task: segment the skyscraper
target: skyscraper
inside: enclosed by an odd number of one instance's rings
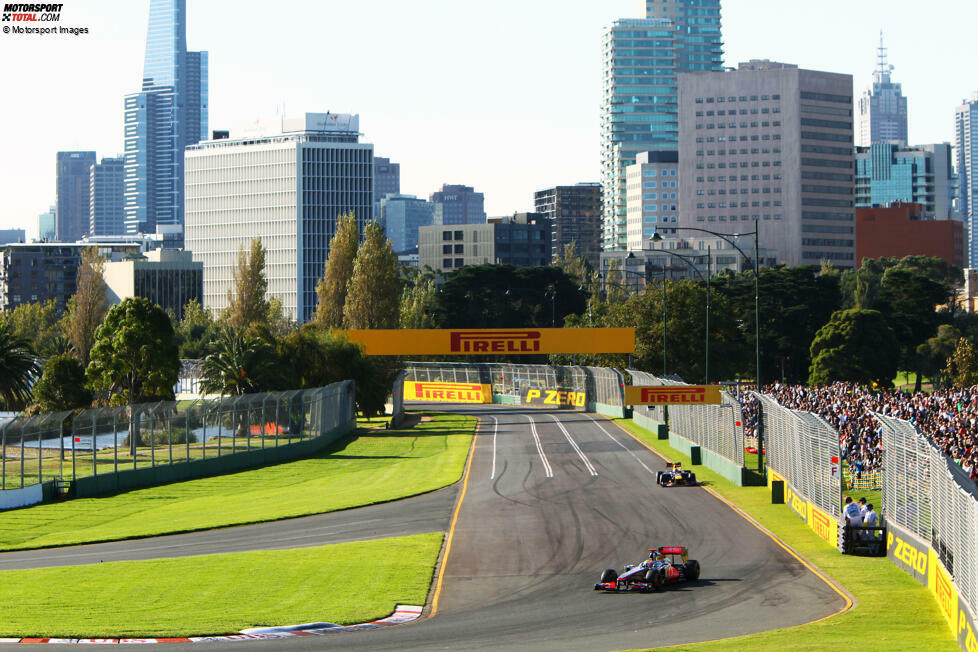
[[[637,153],[652,150],[676,150],[678,139],[677,76],[685,72],[722,70],[720,0],[646,0],[646,19],[619,19],[603,32],[603,90],[601,128],[602,143],[603,227],[602,243],[605,250],[625,249],[627,243],[625,167],[634,164]]]
[[[534,199],[535,211],[543,215],[551,224],[551,259],[564,254],[565,244],[575,243],[578,255],[586,257],[594,269],[598,267],[601,249],[601,199],[602,189],[600,183],[579,183],[571,186],[558,186],[535,192]]]
[[[124,216],[124,180],[125,172],[124,159],[103,157],[100,163],[92,165],[90,169],[90,208],[88,233],[93,236],[112,235],[121,235],[125,233]]]
[[[431,194],[430,199],[435,205],[434,224],[441,225],[470,224],[482,224],[486,222],[486,216],[484,208],[484,193],[476,192],[473,187],[463,185],[443,184],[442,189]]]
[[[90,205],[90,168],[95,162],[96,153],[92,151],[75,151],[71,152],[57,152],[56,176],[57,204],[55,215],[55,240],[62,242],[75,242],[88,232]]]
[[[422,226],[430,226],[433,222],[435,204],[412,195],[393,194],[389,193],[380,202],[380,213],[374,217],[383,221],[386,235],[390,239],[394,253],[415,253],[418,245],[418,229]],[[380,186],[375,179],[375,185]]]
[[[42,213],[38,215],[38,238],[42,241],[54,241],[56,234],[56,206],[51,206],[48,212]]]
[[[958,177],[958,211],[968,226],[968,266],[975,267],[978,263],[978,237],[976,219],[978,215],[978,92],[976,92],[955,109],[954,140],[956,170]]]
[[[154,232],[158,225],[184,225],[184,148],[206,138],[208,127],[208,77],[206,52],[188,52],[186,48],[186,0],[151,0],[141,92],[125,96],[125,227],[127,233]]]
[[[389,194],[400,194],[400,164],[391,162],[389,158],[374,156],[374,210],[373,219],[380,219],[381,203],[382,199]]]
[[[899,202],[920,204],[920,210],[913,215],[927,219],[947,220],[954,217],[953,200],[954,179],[951,164],[951,147],[947,142],[907,147],[902,147],[894,143],[877,143],[868,148],[857,148],[855,158],[856,208],[883,206]]]
[[[877,66],[873,76],[873,82],[864,92],[858,101],[858,130],[856,136],[856,145],[866,147],[879,143],[893,143],[906,146],[908,142],[907,115],[907,100],[902,94],[901,84],[892,82],[890,74],[894,67],[887,62],[887,51],[883,44],[881,32]]]

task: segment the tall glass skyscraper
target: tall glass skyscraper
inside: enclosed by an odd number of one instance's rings
[[[969,240],[968,246],[969,252],[968,266],[974,268],[978,263],[978,188],[978,92],[976,92],[955,109],[954,142],[956,170],[958,177],[958,211],[968,226]]]
[[[893,143],[906,147],[908,142],[907,98],[902,95],[902,85],[891,81],[892,66],[887,63],[887,51],[883,44],[881,33],[877,65],[871,86],[865,90],[858,103],[858,131],[856,135],[856,146],[868,147],[880,143]]]
[[[723,65],[719,0],[646,0],[646,19],[620,19],[604,30],[602,41],[603,50],[602,147],[603,224],[602,245],[605,250],[623,250],[627,244],[626,211],[626,167],[634,164],[637,153],[655,150],[676,150],[678,143],[678,74],[695,71],[720,71]]]
[[[154,232],[158,225],[184,225],[184,148],[206,138],[208,127],[208,77],[206,52],[188,52],[186,48],[186,0],[151,0],[141,91],[125,97],[125,227],[127,233]]]

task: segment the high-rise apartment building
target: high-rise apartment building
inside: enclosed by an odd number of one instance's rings
[[[353,212],[362,231],[373,210],[373,145],[359,142],[359,117],[352,114],[308,113],[301,119],[283,120],[283,134],[274,136],[211,140],[189,147],[186,154],[186,181],[187,203],[186,246],[204,266],[204,306],[216,310],[225,309],[239,250],[248,250],[252,238],[260,238],[267,251],[266,266],[269,296],[281,300],[285,312],[302,323],[312,318],[317,304],[316,286],[321,277],[338,216]]]
[[[874,72],[872,84],[865,90],[858,102],[858,130],[856,134],[856,144],[864,148],[877,143],[893,143],[904,146],[908,144],[907,111],[907,98],[902,95],[902,85],[891,81],[892,66],[887,63],[887,51],[883,44],[881,33],[878,54],[877,67]]]
[[[381,200],[389,194],[400,194],[400,164],[391,162],[389,158],[374,156],[374,219],[379,219],[380,215]]]
[[[954,218],[953,203],[954,178],[951,166],[951,146],[944,143],[905,147],[888,143],[877,143],[868,148],[858,147],[855,154],[856,174],[855,200],[857,208],[887,205],[900,202],[920,204],[918,215],[926,218],[944,220]]]
[[[56,176],[57,208],[55,214],[55,239],[61,242],[75,242],[88,232],[90,205],[90,168],[95,162],[96,153],[92,151],[65,151],[56,153]]]
[[[641,153],[637,155],[635,164],[627,168],[627,188],[626,195],[627,217],[627,249],[633,251],[643,249],[650,236],[658,231],[665,232],[665,228],[678,221],[678,151],[661,150]]]
[[[534,196],[535,211],[545,217],[551,225],[551,259],[562,255],[567,244],[575,243],[578,255],[585,257],[593,268],[597,269],[601,248],[601,232],[602,188],[600,183],[579,183],[571,186],[558,186],[536,192]]]
[[[113,158],[103,157],[100,163],[92,165],[90,171],[90,207],[88,233],[95,236],[111,235],[113,236],[125,234],[125,195],[124,191],[125,165],[124,158]]]
[[[48,212],[38,214],[38,239],[45,242],[56,240],[56,206],[51,206]]]
[[[976,92],[955,109],[954,134],[955,165],[958,181],[958,211],[968,226],[968,267],[978,266],[978,220],[978,146],[978,92]]]
[[[188,52],[186,44],[186,0],[151,0],[141,92],[125,96],[125,225],[127,233],[153,233],[158,225],[184,225],[184,148],[206,138],[208,131],[208,56],[206,52]]]
[[[394,253],[416,253],[418,245],[418,228],[433,224],[435,207],[433,203],[410,195],[394,194],[388,193],[380,202],[380,211],[379,218],[384,225],[386,235],[390,239]]]
[[[680,197],[679,227],[696,227],[727,234],[760,231],[760,248],[777,250],[778,262],[793,266],[816,264],[826,260],[838,267],[855,267],[854,204],[854,168],[851,75],[805,70],[794,65],[756,59],[730,71],[684,74],[679,81],[680,117],[679,167]]]
[[[676,150],[678,137],[677,76],[686,72],[723,70],[720,0],[646,0],[646,19],[620,19],[604,30],[602,38],[603,76],[601,118],[601,150],[603,197],[603,249],[622,250],[627,245],[626,167],[633,164],[638,153],[653,150]]]
[[[475,192],[474,188],[469,186],[452,184],[443,184],[441,190],[435,192],[430,195],[430,199],[435,205],[434,223],[446,225],[469,224],[482,224],[486,222],[486,214],[484,208],[484,195],[480,192]]]

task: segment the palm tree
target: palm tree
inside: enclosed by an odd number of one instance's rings
[[[220,337],[215,343],[215,351],[206,357],[201,368],[202,376],[200,386],[203,393],[227,395],[236,395],[264,391],[274,372],[275,364],[275,353],[271,346],[259,338],[244,336],[228,328],[223,330]]]
[[[35,358],[30,351],[30,345],[27,341],[16,336],[6,322],[0,322],[0,399],[7,409],[21,409],[30,399],[33,382],[39,373],[40,368]]]

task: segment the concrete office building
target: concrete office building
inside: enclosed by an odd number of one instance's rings
[[[954,120],[954,141],[955,165],[958,181],[957,210],[968,226],[969,239],[968,246],[968,267],[978,267],[978,92],[976,92],[955,109]]]
[[[56,206],[51,206],[48,212],[38,214],[38,239],[42,241],[54,241],[56,238]]]
[[[536,213],[518,213],[511,217],[495,217],[483,224],[443,226],[436,225],[419,228],[419,264],[421,268],[428,267],[443,273],[454,271],[466,265],[495,264],[507,264],[520,267],[549,265],[551,261],[550,230],[549,220]]]
[[[435,204],[434,223],[444,225],[471,224],[486,224],[486,214],[484,208],[484,193],[476,192],[473,187],[453,184],[443,184],[441,190],[435,192],[430,195],[430,201]]]
[[[380,213],[380,204],[382,199],[390,194],[400,194],[400,164],[391,162],[389,158],[374,156],[374,210],[373,219],[379,219]]]
[[[239,250],[248,250],[252,238],[260,237],[267,251],[266,268],[269,296],[281,300],[286,313],[302,323],[312,318],[317,304],[316,286],[321,277],[339,214],[354,213],[361,229],[371,216],[373,207],[373,145],[360,142],[358,115],[327,113],[308,113],[300,119],[283,120],[282,135],[206,141],[186,149],[187,224],[185,241],[195,260],[204,264],[204,306],[214,310],[225,309]]]
[[[601,247],[601,234],[602,188],[600,183],[580,183],[570,186],[558,186],[536,192],[534,196],[534,211],[542,215],[551,223],[551,258],[555,259],[558,255],[562,255],[566,244],[575,243],[578,254],[585,257],[593,268],[597,268]]]
[[[879,143],[891,143],[906,147],[908,142],[907,99],[902,94],[902,84],[891,82],[891,73],[894,67],[887,62],[887,51],[883,44],[881,32],[877,64],[871,85],[864,91],[858,102],[858,129],[855,136],[856,145],[866,147]]]
[[[24,243],[0,245],[0,311],[11,310],[22,304],[44,302],[54,299],[59,310],[64,310],[68,300],[76,291],[76,277],[83,249],[96,246],[99,254],[108,260],[119,260],[128,255],[138,255],[140,246],[126,243]]]
[[[90,207],[88,229],[88,234],[100,236],[109,235],[111,236],[125,234],[125,163],[124,158],[113,158],[103,157],[100,163],[92,165],[90,171]]]
[[[635,164],[626,168],[627,187],[626,196],[627,218],[627,250],[641,250],[649,236],[669,225],[677,222],[679,213],[678,186],[678,152],[676,150],[644,152],[637,155]]]
[[[88,232],[90,205],[90,168],[95,162],[96,153],[92,151],[63,151],[56,154],[56,173],[57,207],[55,215],[55,238],[62,242],[74,242]]]
[[[945,143],[903,147],[896,144],[878,143],[868,148],[857,147],[855,157],[856,173],[855,202],[857,207],[885,206],[897,202],[920,204],[923,217],[942,220],[951,219],[955,216],[953,208],[953,195],[955,183],[951,165],[951,146]]]
[[[965,258],[964,225],[960,220],[935,219],[927,214],[924,205],[913,203],[894,203],[887,206],[861,207],[856,209],[857,262],[865,259],[885,257],[902,258],[909,255],[918,255],[938,257],[959,268],[963,267]]]
[[[605,29],[602,36],[603,76],[601,114],[601,153],[603,196],[603,249],[622,250],[627,246],[626,167],[633,164],[638,153],[653,150],[676,150],[680,119],[677,110],[677,74],[695,71],[718,71],[723,69],[721,31],[720,0],[704,0],[676,2],[646,0],[646,17],[642,19],[620,19]]]
[[[106,288],[106,298],[109,304],[116,305],[126,298],[137,297],[144,298],[166,310],[172,311],[178,319],[182,319],[184,307],[192,300],[202,301],[203,288],[203,263],[193,260],[190,251],[157,249],[141,254],[134,254],[117,261],[106,262],[103,275]]]
[[[696,227],[727,234],[745,233],[760,229],[760,248],[777,250],[777,261],[790,266],[816,264],[826,259],[838,267],[855,267],[852,93],[852,76],[801,69],[794,65],[755,59],[727,72],[690,73],[680,76],[680,214],[678,227]]]
[[[418,228],[433,224],[435,205],[430,202],[411,195],[394,194],[389,193],[380,202],[380,218],[385,228],[386,235],[390,239],[395,253],[416,253],[418,245]]]
[[[157,225],[184,225],[184,148],[208,137],[208,52],[188,51],[186,39],[186,0],[150,0],[148,25],[141,91],[127,95],[124,102],[125,180],[125,233],[155,232]]]

